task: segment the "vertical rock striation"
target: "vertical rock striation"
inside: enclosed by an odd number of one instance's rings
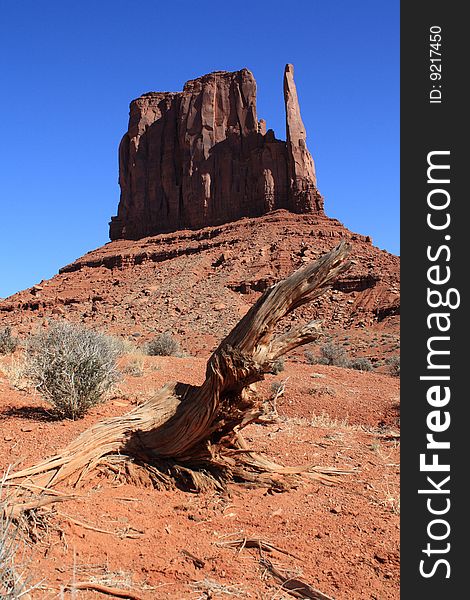
[[[305,143],[305,129],[301,119],[292,66],[287,64],[284,85],[288,142],[276,139],[273,131],[268,129],[264,120],[258,121],[256,110],[256,81],[248,69],[232,72],[218,71],[187,82],[181,92],[150,92],[131,102],[129,126],[119,146],[119,181],[121,193],[117,216],[112,218],[110,225],[110,239],[137,239],[154,234],[185,229],[195,229],[248,217],[258,216],[281,207],[294,212],[323,212],[323,200],[317,189],[313,162]]]

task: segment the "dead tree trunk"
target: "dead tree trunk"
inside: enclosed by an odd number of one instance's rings
[[[134,463],[146,464],[154,484],[166,484],[175,476],[191,481],[192,487],[201,488],[210,485],[221,486],[226,480],[241,480],[258,484],[279,485],[282,478],[305,471],[318,478],[329,479],[328,469],[282,467],[248,450],[239,430],[260,416],[262,403],[251,386],[272,371],[274,361],[295,348],[312,341],[319,336],[319,324],[315,322],[296,327],[280,335],[275,335],[276,324],[294,309],[316,298],[329,289],[336,278],[351,266],[346,258],[350,248],[344,241],[335,249],[268,289],[222,342],[209,359],[204,383],[200,386],[178,383],[169,384],[160,390],[153,398],[125,415],[99,422],[83,433],[59,454],[35,466],[10,474],[7,479],[11,484],[20,483],[22,487],[51,489],[57,482],[78,474],[78,479],[104,461],[112,466],[111,455],[130,456]]]

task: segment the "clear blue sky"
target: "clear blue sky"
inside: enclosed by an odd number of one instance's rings
[[[60,267],[108,241],[108,220],[116,213],[119,196],[117,154],[118,144],[127,127],[129,101],[150,90],[179,91],[187,80],[214,70],[236,70],[248,66],[258,82],[258,115],[284,140],[285,130],[282,83],[284,64],[293,62],[303,118],[308,132],[307,143],[316,163],[319,190],[325,197],[325,211],[354,231],[371,235],[375,244],[398,255],[399,249],[399,0],[359,0],[245,1],[226,3],[219,1],[95,0],[0,0],[1,131],[0,162],[0,298],[53,276]]]

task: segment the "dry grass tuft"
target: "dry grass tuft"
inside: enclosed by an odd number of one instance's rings
[[[26,391],[31,392],[34,388],[27,375],[27,366],[24,354],[16,354],[8,357],[3,357],[1,367],[12,387],[20,391]]]
[[[145,372],[145,358],[141,355],[139,356],[137,355],[122,369],[124,373],[133,377],[142,377]]]
[[[8,469],[0,480],[0,598],[3,600],[14,600],[27,599],[31,598],[31,592],[37,588],[39,584],[31,585],[31,580],[30,576],[26,574],[25,559],[25,551],[26,547],[21,533],[19,524],[15,521],[11,510],[12,502],[12,498],[8,497],[4,489],[4,483],[9,471]]]

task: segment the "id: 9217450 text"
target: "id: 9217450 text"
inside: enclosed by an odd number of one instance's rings
[[[432,88],[429,93],[429,103],[434,104],[440,104],[442,101],[442,58],[441,48],[442,44],[442,33],[440,25],[434,25],[429,28],[429,78],[432,83]]]

